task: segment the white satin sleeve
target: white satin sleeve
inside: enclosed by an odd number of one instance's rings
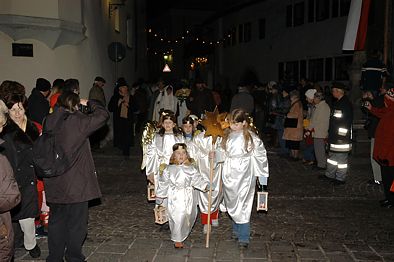
[[[204,192],[206,189],[209,183],[197,170],[198,169],[193,168],[193,174],[191,184],[192,188],[193,186],[194,188]]]
[[[159,198],[167,198],[168,196],[168,190],[170,182],[170,176],[168,168],[165,168],[162,174],[158,176],[158,181],[156,191],[156,196]]]
[[[252,134],[253,141],[254,145],[254,148],[251,155],[251,161],[252,169],[254,176],[259,177],[269,177],[269,170],[267,154],[265,147],[262,140],[255,134]]]
[[[154,174],[159,170],[160,162],[159,158],[159,154],[158,150],[156,146],[157,134],[156,134],[154,138],[151,143],[152,144],[147,145],[146,152],[146,175],[149,176],[150,174]]]

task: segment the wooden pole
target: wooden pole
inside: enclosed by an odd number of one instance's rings
[[[206,236],[206,248],[209,248],[209,244],[211,227],[210,219],[211,217],[212,196],[212,185],[213,181],[214,169],[213,170],[214,163],[213,158],[210,158],[210,180],[209,178],[210,185],[208,195],[208,213],[207,222],[208,228]],[[214,149],[214,143],[212,140],[212,152]],[[213,140],[214,140],[213,136],[212,139]]]

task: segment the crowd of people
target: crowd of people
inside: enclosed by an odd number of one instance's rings
[[[141,79],[131,85],[123,77],[118,79],[108,103],[105,94],[106,80],[98,75],[94,80],[87,99],[81,99],[78,79],[56,79],[52,85],[45,78],[38,78],[35,87],[27,99],[24,86],[17,82],[6,80],[0,86],[0,164],[1,172],[0,196],[8,196],[0,205],[0,228],[4,228],[9,240],[0,250],[1,260],[11,261],[14,247],[24,247],[34,259],[42,254],[36,240],[40,236],[48,237],[49,256],[46,261],[62,261],[63,257],[71,261],[84,261],[82,246],[87,233],[88,213],[88,202],[101,196],[91,151],[104,147],[110,139],[126,159],[142,137],[143,165],[148,184],[154,186],[156,206],[166,207],[171,238],[176,248],[182,248],[195,222],[199,210],[204,233],[209,235],[211,226],[219,227],[219,211],[227,212],[232,222],[233,238],[237,240],[240,248],[247,248],[250,240],[250,218],[256,185],[259,190],[267,190],[269,173],[267,155],[263,140],[270,138],[271,145],[279,148],[280,155],[290,161],[301,161],[318,172],[319,178],[339,186],[345,184],[348,174],[348,158],[352,148],[353,106],[346,94],[347,87],[338,81],[324,88],[303,78],[299,83],[279,81],[264,84],[254,81],[240,81],[233,95],[230,88],[223,89],[218,85],[210,89],[202,78],[195,78],[193,84],[183,81],[147,83]],[[368,118],[368,130],[371,141],[372,184],[383,184],[385,198],[381,202],[382,207],[389,208],[394,207],[394,162],[392,117],[394,113],[394,87],[388,80],[380,90],[365,90],[363,97],[363,106]],[[33,148],[40,134],[52,131],[71,164],[62,176],[38,178],[35,166]],[[214,112],[220,129],[220,135],[213,134],[208,120]],[[112,112],[112,124],[107,121]]]
[[[1,159],[0,228],[0,261],[13,261],[14,247],[24,247],[33,259],[41,256],[41,250],[37,243],[37,237],[48,237],[49,254],[46,261],[63,261],[64,256],[69,261],[84,261],[86,257],[82,253],[82,246],[87,234],[88,214],[88,201],[101,197],[89,141],[89,137],[96,131],[106,124],[109,114],[105,107],[97,98],[88,100],[79,98],[79,83],[77,79],[55,80],[52,89],[49,81],[38,77],[35,87],[27,100],[25,93],[25,87],[18,82],[6,80],[0,84]],[[35,143],[43,132],[52,134],[55,138],[57,148],[62,148],[69,162],[67,169],[60,176],[48,177],[39,177],[38,175],[34,152]]]

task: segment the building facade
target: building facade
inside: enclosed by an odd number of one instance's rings
[[[14,80],[23,84],[26,88],[28,96],[35,84],[35,80],[39,77],[44,77],[51,82],[57,78],[77,78],[80,82],[81,96],[86,97],[95,77],[99,75],[105,78],[108,86],[112,86],[118,77],[123,76],[131,83],[140,77],[145,77],[147,72],[146,57],[145,0],[99,0],[95,1],[85,0],[2,0],[0,8],[0,81],[9,80]],[[117,53],[119,62],[112,61],[108,53],[108,46],[114,42],[119,42],[124,48]],[[113,90],[112,88],[106,88],[106,95],[110,96]],[[119,58],[121,51],[125,51],[123,56]]]
[[[224,83],[234,88],[241,78],[245,71],[254,71],[261,82],[276,81],[284,78],[296,81],[303,77],[323,83],[334,80],[346,82],[349,78],[347,71],[352,62],[352,54],[343,54],[342,46],[350,4],[350,0],[290,0],[282,1],[268,0],[266,1],[251,1],[238,6],[220,14],[209,22],[216,30],[216,38],[221,40],[219,48],[215,49],[214,59],[215,63],[214,72],[216,80]]]

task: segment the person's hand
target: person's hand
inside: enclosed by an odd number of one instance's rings
[[[155,184],[154,181],[154,175],[153,174],[149,174],[147,177],[148,182],[149,182],[154,185]]]
[[[372,106],[370,102],[369,101],[365,101],[364,103],[364,107],[368,109],[369,110],[373,109],[372,108]]]
[[[304,134],[304,138],[306,138],[306,137],[310,136],[311,133],[310,130],[306,130]]]
[[[86,99],[80,99],[80,104],[84,106],[87,106],[88,100]]]

